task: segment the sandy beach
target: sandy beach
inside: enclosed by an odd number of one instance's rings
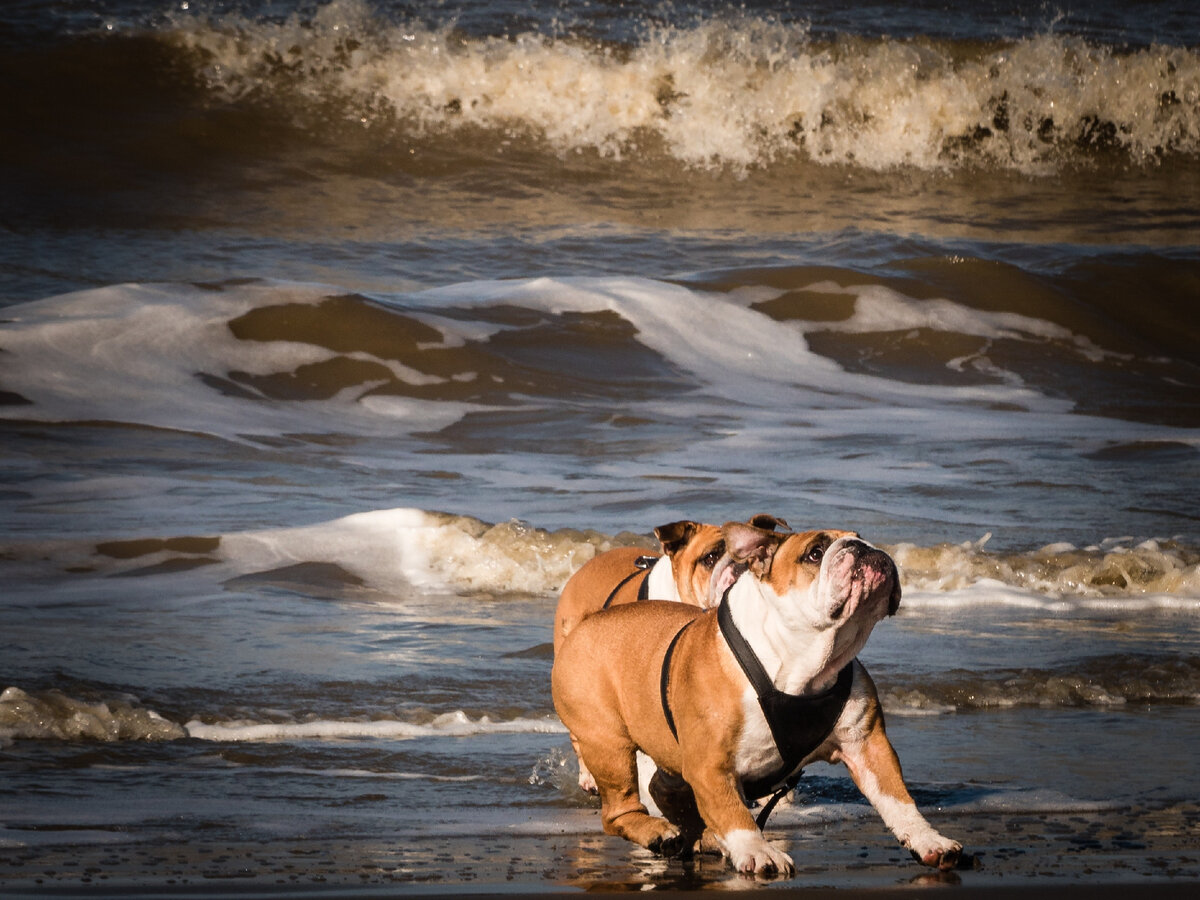
[[[539,895],[664,890],[681,897],[695,891],[761,889],[801,893],[805,896],[926,896],[933,888],[955,897],[1191,897],[1200,879],[1200,804],[1135,812],[1115,809],[1101,813],[996,815],[955,820],[954,827],[971,854],[957,871],[936,874],[919,867],[878,824],[830,825],[806,832],[768,827],[768,837],[786,842],[798,868],[792,879],[757,880],[736,875],[716,857],[700,857],[688,863],[657,858],[621,840],[588,829],[596,815],[583,811],[554,834],[351,836],[339,839],[256,842],[190,837],[129,842],[123,834],[35,834],[26,847],[6,849],[3,875],[4,897],[134,896],[138,897],[381,896],[535,893]]]

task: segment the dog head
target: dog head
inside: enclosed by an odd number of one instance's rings
[[[786,534],[748,524],[731,522],[722,527],[729,556],[747,567],[743,578],[752,578],[759,584],[759,594],[775,609],[783,622],[798,631],[845,631],[847,641],[864,640],[875,623],[898,610],[901,594],[898,570],[890,556],[852,532],[828,530]]]
[[[684,520],[660,526],[654,529],[663,551],[671,559],[672,573],[682,601],[705,608],[715,604],[712,600],[714,594],[717,602],[725,591],[745,568],[743,564],[732,559],[726,551],[726,539],[721,528],[714,525]],[[767,514],[759,514],[751,518],[747,524],[763,531],[772,532],[778,527],[787,528],[786,521]]]

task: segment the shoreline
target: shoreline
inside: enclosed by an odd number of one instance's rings
[[[934,815],[935,824],[963,841],[970,857],[959,870],[939,874],[915,864],[879,822],[859,820],[810,826],[768,827],[768,838],[785,842],[798,867],[792,879],[759,880],[737,875],[718,857],[700,856],[689,862],[658,858],[617,838],[567,827],[554,833],[501,834],[404,836],[322,835],[267,841],[227,832],[204,839],[195,827],[157,835],[110,832],[87,842],[60,839],[48,829],[35,829],[37,840],[18,847],[7,829],[0,874],[4,898],[63,898],[88,896],[252,898],[256,897],[507,896],[526,894],[548,897],[655,890],[681,897],[714,890],[758,889],[804,897],[913,897],[947,889],[957,900],[1055,897],[1124,898],[1143,895],[1166,900],[1193,894],[1200,883],[1200,803],[1153,809],[1058,813]]]

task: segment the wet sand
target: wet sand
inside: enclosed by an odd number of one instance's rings
[[[129,896],[134,897],[378,896],[535,893],[539,895],[662,890],[682,895],[696,891],[757,888],[806,896],[925,896],[933,889],[958,898],[1055,897],[1191,897],[1200,886],[1200,803],[1154,809],[1075,813],[930,816],[935,826],[961,839],[971,855],[957,872],[934,873],[915,864],[878,823],[859,821],[807,828],[767,828],[770,838],[785,841],[798,867],[794,879],[758,881],[734,874],[721,859],[701,856],[690,862],[659,859],[621,840],[602,835],[592,814],[562,825],[556,834],[349,836],[335,839],[250,842],[224,832],[210,841],[110,832],[33,831],[19,847],[14,830],[6,830],[0,858],[0,895],[7,897]],[[590,820],[596,831],[580,828]]]

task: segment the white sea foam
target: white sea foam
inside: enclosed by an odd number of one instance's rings
[[[387,604],[411,596],[412,588],[428,594],[555,595],[578,568],[599,553],[617,546],[635,545],[655,550],[652,536],[542,529],[516,519],[493,524],[475,518],[408,508],[371,510],[305,526],[232,532],[206,539],[136,535],[127,540],[96,543],[64,540],[11,543],[4,550],[10,566],[37,571],[52,559],[56,566],[112,574],[143,573],[158,568],[170,574],[173,563],[204,562],[209,575],[230,584],[242,576],[268,581],[280,576],[304,590],[306,563],[336,567],[319,571],[345,574],[345,598]],[[885,545],[900,565],[906,613],[936,614],[938,610],[973,607],[1024,609],[1066,613],[1105,611],[1129,614],[1154,611],[1200,614],[1200,549],[1177,540],[1111,541],[1083,549],[1064,542],[1029,551],[988,551],[986,537],[960,544]],[[142,590],[158,590],[139,581]]]
[[[442,714],[426,724],[395,720],[319,720],[300,722],[262,722],[242,720],[208,723],[197,720],[188,721],[185,726],[188,735],[194,739],[218,742],[255,742],[309,740],[348,740],[371,739],[402,740],[447,737],[468,737],[493,734],[558,734],[566,731],[556,718],[494,720],[485,715],[474,720],[461,711]]]
[[[0,748],[16,739],[91,740],[107,742],[142,740],[174,740],[185,736],[185,730],[176,723],[169,721],[153,710],[141,706],[135,698],[124,696],[91,702],[68,696],[57,690],[29,693],[16,686],[9,686],[0,693]]]
[[[951,387],[901,384],[872,376],[851,373],[810,349],[800,325],[778,323],[724,295],[695,291],[676,285],[642,278],[541,278],[529,280],[478,282],[428,290],[407,299],[425,305],[485,306],[511,304],[555,313],[613,311],[637,328],[639,340],[682,369],[692,373],[717,394],[772,410],[782,402],[797,410],[814,405],[813,390],[841,394],[865,394],[877,400],[905,404],[981,399],[1019,404],[1045,412],[1065,412],[1070,406],[1019,386]],[[912,309],[893,293],[890,310],[874,314],[874,322],[889,331],[897,325],[899,310]],[[943,314],[955,305],[944,300]],[[964,309],[959,315],[968,319],[973,315]]]
[[[680,27],[647,27],[637,41],[618,51],[590,40],[528,33],[471,39],[451,28],[379,20],[362,0],[336,0],[307,15],[274,22],[177,16],[170,39],[198,52],[197,68],[214,94],[229,102],[266,95],[293,99],[297,116],[310,120],[312,110],[337,109],[346,120],[370,129],[399,119],[408,129],[396,142],[400,154],[413,139],[470,127],[534,135],[562,154],[588,150],[617,160],[656,145],[687,166],[749,168],[795,158],[878,169],[909,166],[927,170],[979,163],[1026,172],[1047,171],[1082,148],[1114,147],[1135,164],[1153,164],[1174,153],[1195,154],[1200,147],[1200,116],[1194,102],[1200,75],[1200,52],[1180,45],[1120,50],[1053,33],[975,46],[928,40],[813,40],[806,25],[733,15]]]
[[[333,433],[374,435],[438,431],[483,406],[463,402],[370,394],[368,383],[327,399],[292,400],[259,396],[230,376],[287,376],[301,367],[345,357],[378,363],[395,373],[395,362],[353,349],[347,354],[311,343],[279,339],[238,340],[229,324],[250,311],[292,304],[314,305],[338,292],[316,286],[265,282],[211,290],[175,285],[122,285],[9,307],[0,336],[0,383],[32,403],[0,405],[0,416],[55,421],[116,421],[227,436]],[[803,332],[813,324],[775,322],[737,299],[645,278],[541,278],[498,282],[473,282],[402,295],[403,312],[435,327],[448,345],[478,336],[479,325],[442,317],[443,307],[478,308],[507,305],[552,313],[614,312],[637,329],[637,339],[715,394],[736,402],[744,425],[714,439],[734,445],[751,438],[775,444],[781,407],[809,417],[810,438],[888,431],[927,439],[968,434],[979,440],[1012,434],[1012,416],[1020,416],[1022,433],[1062,438],[1069,401],[1047,396],[1022,384],[946,385],[910,384],[846,370],[811,350]],[[945,300],[916,301],[885,289],[858,289],[855,313],[841,328],[861,331],[923,326],[996,336],[1013,334],[1074,342],[1088,355],[1100,351],[1058,326],[1025,316],[971,311]],[[1068,425],[1075,438],[1102,447],[1111,429],[1104,420],[1073,415]],[[1177,429],[1123,423],[1126,440],[1195,440]],[[676,396],[666,408],[667,414],[683,415],[690,399]],[[659,403],[648,400],[630,405],[654,417]],[[911,409],[937,410],[937,414],[913,418]],[[239,390],[222,390],[222,379]]]
[[[1200,557],[1192,546],[1169,541],[1116,541],[1085,549],[1061,542],[1028,552],[990,553],[984,549],[990,534],[978,541],[925,547],[904,544],[891,548],[905,578],[905,607],[929,606],[1004,605],[1046,609],[1119,609],[1131,611],[1157,609],[1200,610]]]
[[[0,415],[51,421],[114,421],[214,434],[227,437],[320,429],[320,408],[279,400],[271,402],[229,396],[205,384],[200,375],[224,377],[232,371],[264,376],[334,359],[339,352],[312,344],[286,340],[239,341],[229,327],[233,320],[263,306],[290,304],[315,305],[337,292],[317,286],[266,282],[219,291],[184,285],[116,285],[6,307],[0,373],[6,388],[32,401],[32,405],[0,406]],[[379,431],[398,416],[419,421],[421,428],[439,428],[458,420],[470,406],[451,402],[423,403],[417,400],[379,399],[365,406],[334,398],[338,425],[327,419],[325,427]],[[368,358],[396,372],[396,361]],[[407,367],[399,367],[398,377],[409,378]]]
[[[424,738],[460,738],[501,734],[560,734],[566,731],[556,717],[497,719],[484,715],[474,718],[459,710],[439,715],[428,721],[414,722],[397,719],[316,719],[300,721],[288,718],[283,711],[261,711],[262,718],[209,721],[194,719],[183,725],[173,722],[129,697],[108,697],[90,702],[54,690],[29,692],[11,685],[0,694],[0,747],[8,746],[15,740],[95,741],[108,742],[177,740],[185,738],[217,742],[260,742],[314,740],[408,740]]]
[[[366,512],[311,526],[231,534],[222,538],[221,553],[225,561],[239,572],[261,572],[306,562],[325,562],[339,565],[368,581],[371,587],[383,591],[413,586],[432,590],[541,593],[559,589],[577,568],[609,544],[604,541],[595,542],[573,531],[553,533],[515,521],[491,525],[472,518],[431,513],[416,509],[406,508]]]
[[[807,286],[807,290],[855,297],[854,313],[846,319],[818,324],[820,330],[855,334],[923,329],[993,339],[1005,338],[1032,341],[1057,341],[1073,345],[1087,359],[1094,361],[1117,355],[1103,350],[1088,339],[1052,322],[1015,313],[973,309],[946,299],[914,299],[884,285],[873,285],[844,287],[832,282],[821,282]]]

